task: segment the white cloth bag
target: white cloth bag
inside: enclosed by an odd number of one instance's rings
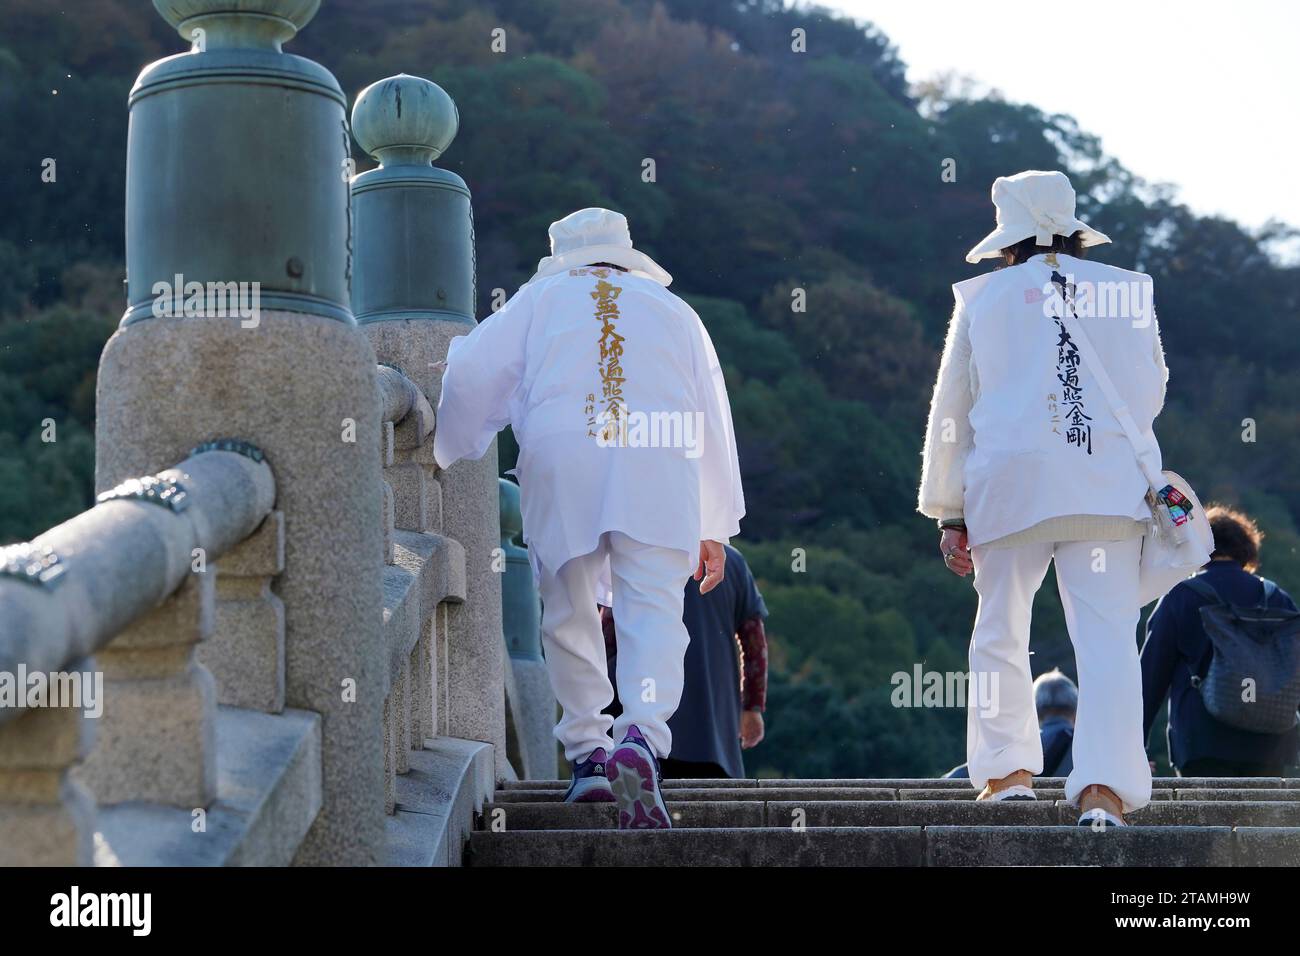
[[[1072,304],[1062,289],[1064,303],[1060,320],[1074,341],[1084,362],[1091,370],[1097,384],[1133,448],[1139,464],[1150,486],[1147,495],[1151,518],[1143,539],[1139,573],[1139,608],[1159,598],[1209,562],[1214,546],[1213,534],[1201,502],[1188,482],[1175,472],[1157,468],[1160,457],[1154,438],[1141,433],[1128,408],[1121,398],[1073,311]],[[1180,525],[1174,525],[1168,509],[1157,497],[1157,492],[1167,485],[1173,486],[1193,505],[1187,521]]]

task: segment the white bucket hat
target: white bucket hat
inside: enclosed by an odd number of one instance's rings
[[[1110,242],[1110,238],[1075,217],[1076,194],[1067,176],[1059,171],[1026,170],[1009,177],[999,177],[994,181],[991,192],[996,211],[996,228],[967,253],[966,260],[971,263],[999,255],[999,250],[1034,235],[1037,245],[1051,246],[1053,235],[1069,236],[1080,230],[1084,247]]]
[[[530,282],[575,268],[599,262],[608,262],[654,280],[665,286],[670,285],[673,277],[645,254],[633,248],[627,220],[623,214],[603,208],[593,207],[576,211],[550,225],[549,234],[552,254],[541,259]]]

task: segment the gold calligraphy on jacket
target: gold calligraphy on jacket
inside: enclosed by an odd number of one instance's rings
[[[600,400],[604,403],[603,422],[600,433],[603,440],[612,441],[620,431],[624,404],[623,385],[626,380],[622,363],[624,337],[617,333],[616,324],[620,316],[617,301],[623,287],[614,286],[598,273],[598,281],[594,290],[590,293],[595,302],[595,317],[601,324],[598,369],[601,381]],[[589,428],[588,436],[595,437],[597,433]],[[589,419],[589,426],[596,424]]]

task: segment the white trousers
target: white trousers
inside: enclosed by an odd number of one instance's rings
[[[621,742],[629,726],[635,723],[660,759],[671,752],[671,736],[667,722],[679,705],[684,681],[684,656],[689,639],[683,620],[684,569],[691,557],[680,550],[647,545],[619,532],[606,532],[594,552],[569,560],[554,573],[542,567],[539,586],[543,602],[542,637],[551,684],[563,715],[555,730],[569,760],[583,760],[598,747],[611,751],[616,740]],[[597,584],[606,556],[609,560],[618,645],[616,677],[622,712],[617,721],[601,711],[613,701],[597,600]]]
[[[1151,775],[1142,737],[1143,709],[1140,664],[1135,635],[1138,618],[1137,583],[1141,538],[1125,540],[1029,543],[1005,548],[974,547],[972,553],[979,604],[969,655],[973,687],[984,686],[993,691],[993,701],[971,699],[968,711],[968,760],[971,782],[976,789],[1023,768],[1039,776],[1043,769],[1043,756],[1033,696],[1029,644],[1032,601],[1051,561],[1055,561],[1058,589],[1075,655],[1080,690],[1073,742],[1073,770],[1066,782],[1065,798],[1073,803],[1088,784],[1106,785],[1121,799],[1125,813],[1141,808],[1150,801]]]

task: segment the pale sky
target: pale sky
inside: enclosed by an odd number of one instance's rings
[[[1180,199],[1198,213],[1224,215],[1252,228],[1272,217],[1300,227],[1300,190],[1295,163],[1300,160],[1300,3],[1295,0],[1238,0],[1232,3],[1185,0],[1176,3],[1147,0],[1081,0],[1077,3],[1009,2],[963,3],[956,0],[817,0],[822,5],[875,23],[894,43],[913,83],[951,69],[1002,91],[1007,99],[1074,116],[1083,130],[1099,136],[1105,152],[1148,181],[1176,183]]]

